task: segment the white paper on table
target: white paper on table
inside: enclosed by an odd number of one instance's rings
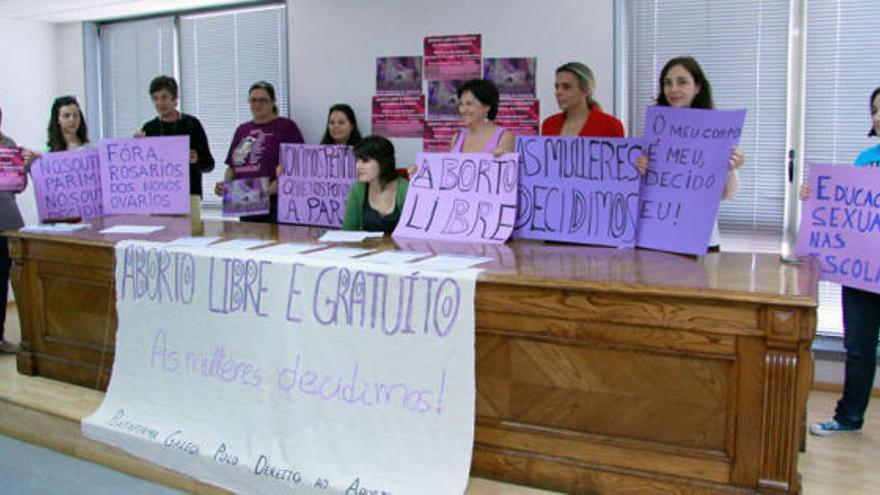
[[[362,261],[385,264],[394,264],[407,263],[411,261],[428,256],[432,253],[422,252],[390,250],[386,250],[361,258]]]
[[[19,229],[20,231],[25,232],[48,233],[70,233],[91,227],[91,224],[71,224],[59,223],[57,224],[42,224],[30,226],[25,226]]]
[[[340,247],[334,247],[308,254],[306,256],[324,259],[349,259],[361,255],[372,252],[372,249],[362,248]]]
[[[385,234],[381,232],[353,231],[328,230],[323,234],[319,240],[321,242],[363,242],[366,238],[381,237]]]
[[[274,240],[258,239],[247,239],[243,238],[241,239],[235,239],[214,244],[210,246],[212,249],[231,250],[247,250],[263,246],[266,246],[274,243]]]
[[[221,238],[217,236],[210,236],[206,237],[182,237],[164,244],[166,247],[201,247],[210,245]]]
[[[289,255],[300,254],[309,251],[318,249],[326,246],[327,245],[312,243],[285,243],[283,244],[278,244],[259,249],[259,253],[267,253],[281,255]]]
[[[160,230],[164,229],[164,226],[138,225],[115,225],[117,226],[110,227],[100,231],[101,234],[148,234],[160,231]]]
[[[429,270],[452,271],[467,269],[492,260],[492,258],[455,255],[438,255],[433,257],[410,264],[413,267]]]

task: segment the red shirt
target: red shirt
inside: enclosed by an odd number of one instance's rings
[[[622,138],[625,136],[623,124],[616,117],[602,112],[598,105],[593,104],[591,107],[589,116],[583,127],[579,131],[578,136],[583,137],[617,137]],[[559,136],[564,123],[564,113],[559,113],[549,117],[542,122],[541,135],[546,136]]]

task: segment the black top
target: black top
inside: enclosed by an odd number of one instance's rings
[[[394,210],[389,214],[384,216],[379,212],[370,206],[369,201],[369,185],[367,185],[366,192],[364,196],[363,215],[363,231],[391,233],[395,228],[399,220],[401,213],[401,207],[396,205]]]
[[[195,150],[197,154],[197,162],[190,165],[190,194],[202,196],[202,185],[201,174],[213,170],[215,162],[210,150],[205,132],[200,122],[197,118],[181,112],[180,119],[174,122],[163,122],[157,117],[143,125],[142,130],[148,137],[163,136],[188,135],[190,139],[190,149]]]

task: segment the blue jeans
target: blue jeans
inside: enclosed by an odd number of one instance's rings
[[[880,329],[880,294],[843,286],[842,291],[844,326],[844,343],[846,350],[845,377],[843,397],[838,401],[834,418],[838,423],[856,428],[861,428],[872,390],[876,368],[878,333]]]

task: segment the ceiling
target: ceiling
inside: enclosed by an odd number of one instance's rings
[[[104,20],[155,14],[164,12],[189,10],[222,5],[252,3],[257,0],[0,0],[0,19],[57,23]]]

